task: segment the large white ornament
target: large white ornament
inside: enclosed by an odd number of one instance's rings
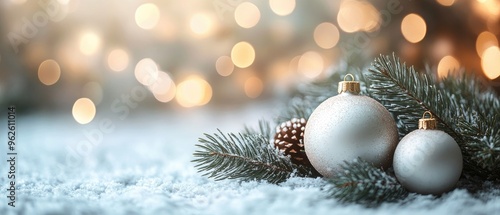
[[[395,173],[398,180],[404,187],[410,191],[422,194],[434,194],[438,195],[453,189],[460,177],[462,171],[463,163],[461,151],[458,145],[452,137],[444,132],[436,129],[436,121],[429,112],[425,112],[423,117],[419,122],[419,129],[411,132],[404,137],[400,142],[395,151],[393,164]],[[432,118],[425,118],[426,113],[430,114]]]
[[[306,154],[314,168],[325,177],[333,177],[335,173],[341,171],[340,165],[347,161],[351,161],[355,159],[360,158],[372,163],[376,166],[385,168],[389,167],[392,163],[393,154],[398,141],[398,133],[396,124],[390,113],[385,108],[385,107],[373,99],[365,96],[358,95],[360,91],[359,81],[346,81],[339,82],[339,95],[330,98],[323,102],[314,110],[309,119],[305,129],[304,140],[304,146]],[[354,79],[349,73],[346,77],[350,76]]]

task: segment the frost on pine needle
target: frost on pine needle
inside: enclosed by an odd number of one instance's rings
[[[450,76],[439,80],[429,68],[424,71],[417,71],[413,66],[408,66],[395,56],[384,56],[377,57],[370,68],[359,69],[359,66],[348,63],[344,64],[333,71],[330,76],[315,82],[299,86],[285,108],[276,118],[275,123],[283,122],[292,118],[308,118],[312,111],[323,101],[336,94],[337,85],[345,73],[352,73],[361,83],[361,94],[371,97],[385,106],[396,120],[400,138],[417,128],[416,123],[423,112],[430,111],[439,123],[439,128],[452,136],[459,145],[462,151],[464,164],[464,171],[458,187],[465,188],[472,184],[481,184],[487,180],[500,181],[500,101],[498,95],[478,77],[473,73],[461,72],[459,77]],[[304,168],[291,163],[289,158],[271,146],[272,128],[269,123],[260,122],[258,129],[245,128],[243,134],[225,134],[221,133],[207,134],[199,140],[198,149],[194,154],[196,167],[207,176],[217,179],[265,180],[275,184],[294,176],[312,176]],[[345,170],[332,179],[327,179],[328,184],[332,184],[329,194],[342,202],[350,202],[371,205],[403,199],[408,194],[391,175],[361,160],[343,164]],[[479,187],[472,190],[485,189]]]
[[[381,169],[375,167],[371,164],[360,159],[356,159],[351,162],[346,162],[341,166],[344,170],[332,178],[328,179],[328,182],[333,185],[328,191],[331,196],[344,203],[356,203],[371,206],[375,206],[383,202],[392,202],[404,199],[408,194],[406,190],[397,182],[396,178],[389,175]]]
[[[304,169],[292,163],[289,158],[278,153],[276,153],[276,149],[269,143],[269,139],[261,134],[255,133],[240,133],[237,135],[233,133],[224,134],[218,129],[218,133],[210,134],[205,134],[205,138],[199,138],[200,144],[197,144],[198,150],[193,153],[195,166],[199,172],[204,172],[205,176],[219,180],[227,179],[254,180],[263,180],[272,183],[279,183],[284,181],[290,177],[295,175],[300,176],[308,176],[308,172]]]

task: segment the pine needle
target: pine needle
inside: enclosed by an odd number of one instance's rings
[[[340,167],[344,170],[327,181],[333,186],[328,191],[331,196],[344,203],[356,203],[371,206],[375,206],[383,202],[393,202],[401,200],[407,196],[407,191],[397,182],[396,178],[387,174],[381,169],[375,167],[369,163],[360,159],[357,159],[351,162],[346,162]]]
[[[400,138],[417,128],[418,122],[424,111],[430,111],[439,122],[439,129],[448,133],[459,143],[464,157],[465,172],[469,174],[477,174],[486,179],[498,179],[500,175],[500,127],[498,123],[500,119],[500,102],[497,95],[489,88],[484,85],[477,77],[463,72],[461,77],[449,77],[440,81],[429,73],[419,73],[412,67],[408,67],[394,56],[381,56],[374,61],[373,66],[363,78],[368,85],[367,93],[384,105],[397,119]]]
[[[195,167],[201,172],[205,172],[204,175],[216,180],[229,179],[254,180],[264,180],[273,183],[278,183],[284,181],[292,175],[297,168],[288,158],[281,155],[269,144],[269,140],[260,134],[237,134],[230,133],[225,135],[218,129],[219,133],[211,134],[205,134],[205,138],[198,139],[201,144],[195,145],[200,148],[192,155],[198,158],[192,161],[197,163]]]

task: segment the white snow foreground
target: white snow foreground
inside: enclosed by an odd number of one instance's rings
[[[210,214],[218,215],[253,214],[284,214],[289,215],[302,214],[420,214],[424,215],[439,214],[497,214],[500,210],[500,189],[491,188],[477,194],[471,194],[460,188],[437,198],[430,196],[412,195],[403,203],[385,203],[375,209],[353,204],[341,204],[334,199],[327,198],[324,189],[326,184],[322,179],[300,178],[292,178],[278,185],[255,181],[241,182],[234,180],[215,181],[201,176],[190,161],[198,139],[203,132],[215,132],[215,126],[224,131],[237,131],[246,122],[256,123],[265,110],[259,106],[260,114],[253,110],[241,110],[237,113],[220,112],[214,115],[203,111],[186,114],[153,113],[132,115],[124,120],[110,118],[115,126],[113,131],[103,135],[101,143],[93,145],[86,151],[81,143],[88,139],[85,135],[88,131],[98,127],[102,118],[97,118],[89,125],[78,125],[70,118],[54,116],[32,116],[20,117],[18,125],[18,171],[16,181],[18,193],[15,209],[7,205],[6,165],[1,165],[1,197],[0,214],[59,214],[63,215],[80,214]],[[78,158],[71,158],[71,149],[80,153]],[[2,149],[0,156],[1,160],[6,160]]]

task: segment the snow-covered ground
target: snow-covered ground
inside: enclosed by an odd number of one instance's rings
[[[344,205],[326,197],[323,188],[326,184],[320,179],[292,178],[278,186],[262,182],[241,182],[233,180],[215,181],[201,176],[190,161],[198,139],[203,132],[215,132],[215,127],[225,131],[239,131],[245,122],[254,126],[259,120],[273,115],[273,106],[257,104],[249,107],[200,109],[188,111],[150,111],[142,113],[138,110],[121,119],[111,113],[99,115],[90,125],[77,125],[69,114],[48,115],[36,114],[18,118],[17,198],[15,209],[7,206],[7,167],[5,151],[6,145],[4,140],[0,146],[1,172],[0,214],[69,214],[236,214],[379,214],[500,214],[500,189],[492,189],[472,195],[461,188],[440,197],[413,195],[403,203],[388,203],[376,208],[366,208],[356,204]]]

